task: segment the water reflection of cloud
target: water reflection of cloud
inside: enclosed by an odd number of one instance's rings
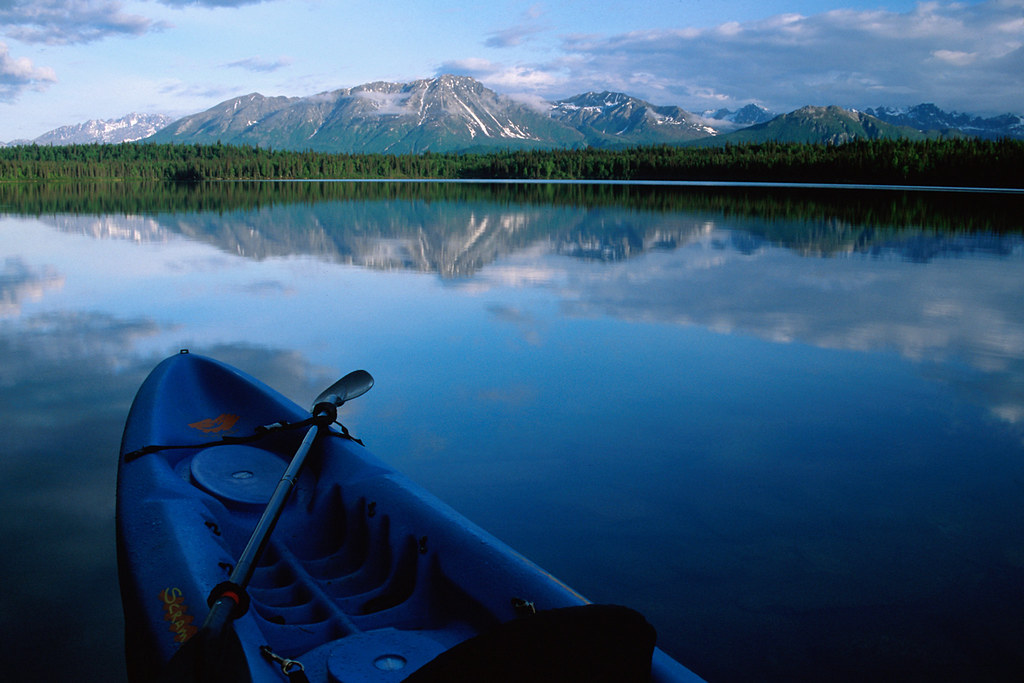
[[[206,348],[196,348],[191,350],[216,358],[250,374],[303,406],[308,406],[314,397],[339,378],[337,373],[343,374],[355,368],[335,369],[312,365],[302,353],[294,350],[268,349],[257,345],[239,344],[227,344]],[[346,403],[345,408],[347,419],[361,408],[358,402]]]
[[[1008,405],[998,405],[993,408],[994,413],[1006,422],[1014,424],[1024,422],[1024,405],[1018,404],[1010,404]]]
[[[960,259],[943,262],[942,266],[884,262],[860,256],[826,259],[803,258],[778,248],[755,255],[720,254],[709,269],[709,243],[701,242],[672,253],[651,255],[644,259],[592,273],[584,269],[573,269],[571,275],[578,298],[564,302],[567,314],[583,316],[609,314],[622,318],[702,325],[769,339],[794,340],[826,348],[869,350],[893,349],[910,358],[935,361],[961,358],[978,367],[1024,355],[1024,302],[1015,295],[1017,272],[984,259]]]
[[[0,348],[5,358],[17,358],[19,362],[0,365],[0,376],[5,386],[18,385],[23,387],[31,384],[32,380],[46,381],[46,377],[36,374],[34,367],[38,364],[51,364],[58,361],[81,360],[88,368],[62,367],[53,369],[70,376],[80,372],[89,374],[101,371],[117,371],[130,355],[129,351],[138,339],[154,335],[160,330],[159,326],[149,320],[124,320],[104,313],[65,312],[39,315],[0,327]]]
[[[113,547],[114,486],[117,449],[124,418],[135,390],[152,363],[132,352],[135,341],[157,333],[157,326],[146,320],[125,320],[102,314],[82,313],[0,321],[0,353],[8,361],[0,365],[0,412],[4,417],[3,457],[0,461],[0,533],[5,547],[19,548],[0,566],[0,582],[9,589],[0,593],[0,629],[11,652],[18,652],[33,660],[33,676],[47,680],[62,671],[45,656],[46,644],[59,637],[64,652],[87,670],[123,670],[120,641],[108,637],[122,628]],[[51,620],[24,619],[25,614],[59,614],[59,630]],[[104,633],[106,642],[98,642],[97,633]]]
[[[532,345],[539,345],[542,339],[541,334],[541,322],[521,308],[497,304],[488,305],[488,311],[497,319],[515,326],[519,331],[525,341]]]
[[[141,352],[143,345],[167,346],[166,329],[151,320],[122,318],[104,313],[77,312],[0,320],[0,353],[7,360],[0,365],[0,412],[4,419],[3,457],[0,461],[0,542],[18,551],[7,556],[0,569],[0,634],[4,634],[5,648],[33,661],[33,677],[42,680],[63,680],[67,665],[46,655],[55,639],[59,639],[65,658],[72,658],[85,671],[123,672],[122,623],[114,545],[114,496],[118,447],[127,411],[141,382],[159,359],[175,349]],[[210,354],[233,363],[306,403],[334,378],[334,372],[310,366],[301,354],[229,344],[205,350]],[[25,614],[60,617],[25,619]]]
[[[535,286],[541,286],[553,283],[562,279],[562,274],[559,270],[535,264],[531,266],[496,266],[487,269],[486,280],[497,285],[512,287]]]
[[[521,324],[529,319],[529,316],[525,315],[521,309],[513,307],[495,304],[488,306],[488,310],[498,319],[506,322],[510,322],[516,324]]]
[[[249,283],[239,288],[243,293],[258,297],[283,296],[290,296],[296,293],[294,288],[281,281],[275,280],[263,280]]]
[[[36,301],[42,298],[46,290],[63,288],[66,279],[50,266],[34,267],[29,265],[21,257],[6,257],[0,267],[0,317],[15,316],[20,315],[22,301]]]
[[[507,406],[527,406],[535,403],[540,392],[536,387],[523,384],[517,384],[509,386],[481,390],[477,396],[477,400],[483,403],[489,403]]]
[[[1016,423],[1024,412],[1024,303],[1018,295],[1020,270],[999,259],[963,256],[922,263],[853,253],[825,258],[808,258],[786,249],[764,247],[753,249],[742,239],[740,249],[730,233],[717,230],[672,251],[649,253],[642,258],[593,266],[566,259],[545,264],[550,270],[544,284],[533,277],[511,275],[515,266],[505,266],[499,278],[490,272],[483,274],[489,281],[509,287],[545,286],[548,282],[563,281],[561,309],[566,317],[615,317],[627,321],[699,326],[724,334],[742,334],[780,343],[800,343],[831,349],[868,352],[894,351],[913,362],[943,369],[966,365],[970,374],[948,373],[946,379],[968,391],[1002,419]]]

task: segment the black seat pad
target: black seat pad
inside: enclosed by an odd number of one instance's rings
[[[405,679],[405,683],[452,683],[474,681],[482,683],[541,682],[623,683],[649,681],[656,636],[655,630],[641,614],[629,608],[615,605],[585,605],[543,611],[510,621],[468,640],[441,654]]]

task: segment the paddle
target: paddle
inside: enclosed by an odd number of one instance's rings
[[[315,413],[317,404],[324,402],[332,403],[337,408],[347,401],[359,397],[371,389],[374,383],[372,376],[364,370],[356,370],[343,377],[325,390],[315,399],[313,411]]]
[[[321,393],[315,400],[311,412],[314,421],[274,491],[228,580],[214,588],[211,594],[211,609],[201,628],[173,655],[163,680],[229,680],[240,670],[244,670],[244,656],[241,652],[241,646],[232,630],[225,629],[229,622],[246,612],[248,601],[245,591],[286,503],[307,456],[318,435],[320,428],[325,428],[336,420],[338,408],[346,402],[364,394],[372,388],[374,381],[371,375],[363,370],[356,370],[344,376]]]

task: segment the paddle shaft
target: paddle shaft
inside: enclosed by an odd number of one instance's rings
[[[257,564],[270,538],[272,532],[282,512],[305,460],[318,434],[319,428],[315,423],[308,431],[276,488],[249,540],[228,580],[244,590],[251,579]],[[213,604],[203,627],[208,628],[214,633],[220,633],[238,602],[222,594]]]

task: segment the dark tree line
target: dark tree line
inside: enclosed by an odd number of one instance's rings
[[[478,204],[514,210],[556,206],[598,210],[604,207],[654,213],[697,213],[749,223],[747,230],[762,231],[770,240],[789,246],[809,244],[826,253],[833,244],[849,245],[854,232],[861,247],[909,230],[952,235],[985,233],[990,235],[1021,234],[1024,229],[1019,194],[1006,192],[961,193],[914,190],[849,190],[837,187],[798,187],[786,188],[740,185],[660,185],[603,183],[321,182],[254,181],[183,183],[159,181],[103,182],[83,181],[0,182],[0,212],[28,215],[77,214],[81,215],[211,213],[356,202],[386,205],[392,202]]]
[[[920,141],[898,140],[860,140],[838,145],[769,142],[706,148],[659,145],[616,150],[597,149],[496,151],[491,153],[353,154],[276,150],[250,146],[121,143],[116,145],[20,146],[0,149],[0,181],[74,180],[152,180],[169,181],[300,179],[399,179],[662,180],[856,183],[935,186],[1022,187],[1024,167],[1024,140],[986,140],[963,138]]]

